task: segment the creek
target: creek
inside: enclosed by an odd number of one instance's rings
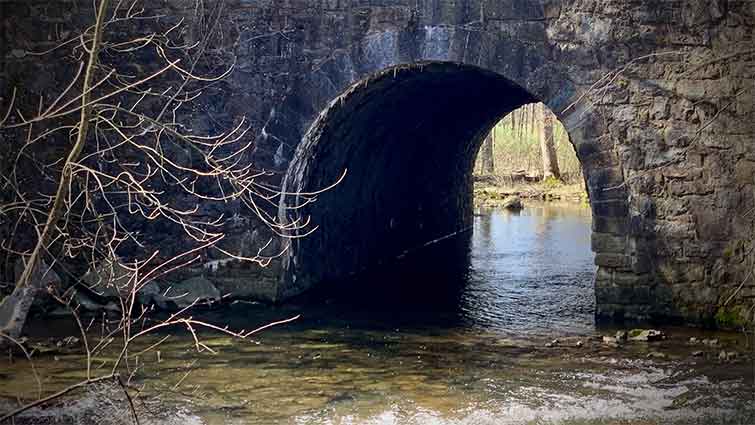
[[[632,342],[616,347],[604,344],[600,336],[615,333],[616,329],[597,327],[594,321],[593,256],[590,250],[590,211],[584,206],[530,203],[521,211],[478,209],[475,213],[473,231],[438,243],[378,268],[376,272],[334,285],[276,307],[244,302],[200,314],[204,320],[247,329],[300,314],[300,320],[264,331],[252,341],[236,341],[207,332],[202,340],[219,354],[196,354],[190,334],[178,332],[160,346],[159,364],[153,351],[145,355],[135,381],[161,396],[159,423],[196,424],[376,424],[437,425],[466,424],[754,424],[753,365],[744,335],[685,328],[661,327],[669,338],[654,343]],[[35,364],[47,390],[63,387],[83,377],[81,353],[40,357]],[[29,369],[0,362],[1,396],[32,395],[35,385]],[[719,339],[716,346],[690,345],[692,337]],[[738,359],[725,363],[717,357],[721,350],[739,352]],[[139,343],[145,347],[163,337],[155,334]],[[45,329],[60,328],[48,322]]]

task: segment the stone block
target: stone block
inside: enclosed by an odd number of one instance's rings
[[[622,169],[618,167],[605,167],[603,168],[597,168],[589,171],[586,179],[589,187],[593,189],[605,189],[611,187],[619,186],[624,180],[624,175]]]
[[[603,253],[599,253],[595,255],[595,264],[598,266],[614,269],[617,269],[621,270],[629,268],[631,265],[631,257],[626,255],[609,253],[610,254]]]
[[[737,183],[741,185],[751,185],[755,183],[755,161],[751,161],[742,159],[737,162],[735,168],[735,178]]]
[[[661,97],[654,97],[652,105],[650,109],[650,118],[654,120],[663,120],[668,118],[670,109],[668,97],[663,96]]]
[[[631,257],[631,271],[638,274],[645,274],[650,272],[652,268],[652,263],[650,254],[645,253],[640,253],[636,255]]]
[[[616,217],[594,216],[592,222],[592,232],[607,233],[618,235],[625,235],[628,231],[628,223],[626,217]]]
[[[595,201],[591,202],[592,211],[594,216],[618,218],[627,217],[629,210],[626,201],[620,200],[610,200],[606,201]]]
[[[673,284],[681,281],[682,274],[679,266],[674,264],[669,263],[669,261],[661,261],[656,264],[656,272],[659,278],[664,282],[671,284]]]
[[[650,275],[646,274],[639,274],[631,272],[617,272],[613,274],[614,284],[622,287],[631,287],[633,288],[646,287],[651,280]]]
[[[668,189],[671,194],[675,196],[699,195],[698,196],[713,194],[713,189],[701,181],[689,181],[673,180],[668,183]]]
[[[627,245],[626,237],[618,235],[601,233],[593,233],[591,237],[591,245],[594,252],[599,253],[624,253],[626,249]]]

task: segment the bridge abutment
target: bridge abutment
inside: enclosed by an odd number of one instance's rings
[[[464,225],[470,203],[468,171],[482,133],[515,105],[537,100],[545,102],[565,125],[584,169],[593,213],[597,316],[610,318],[670,317],[693,322],[717,321],[728,327],[745,321],[755,300],[755,279],[750,279],[755,236],[755,187],[753,11],[751,2],[694,0],[685,2],[587,1],[397,1],[384,4],[353,2],[253,2],[229,0],[223,22],[224,36],[216,50],[236,57],[236,72],[211,88],[211,102],[190,112],[198,129],[246,116],[252,122],[256,148],[247,160],[270,173],[271,184],[285,183],[298,190],[316,190],[333,182],[348,167],[344,184],[318,198],[311,212],[319,231],[309,240],[276,240],[273,249],[291,244],[292,251],[262,271],[242,264],[202,271],[223,291],[239,297],[279,300],[298,293],[326,277],[352,272],[376,259],[372,246],[399,252],[428,238]],[[13,84],[23,89],[19,95],[37,100],[68,84],[63,64],[76,65],[70,57],[31,55],[92,23],[91,2],[32,2],[7,0],[2,3],[3,42],[1,47],[0,98],[9,99]],[[253,253],[273,235],[250,216],[246,226],[228,226],[227,249]],[[173,0],[148,6],[155,15],[192,19],[191,1]],[[411,138],[412,120],[436,139],[448,141],[438,151],[419,131]],[[377,187],[381,180],[390,190],[374,197],[352,180]],[[180,241],[155,237],[154,243],[171,251]],[[404,167],[414,167],[415,175],[435,182],[412,181]],[[230,218],[242,210],[230,203],[224,212]],[[334,254],[334,249],[346,249],[354,258]],[[443,130],[429,131],[425,120]],[[428,151],[425,162],[412,157]],[[269,211],[285,219],[286,211]],[[376,204],[387,214],[378,218]]]

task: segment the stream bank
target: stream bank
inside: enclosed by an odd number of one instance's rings
[[[479,206],[498,207],[506,208],[513,198],[517,198],[526,203],[527,200],[546,202],[558,202],[589,205],[589,199],[583,183],[566,183],[555,180],[524,182],[507,182],[494,178],[477,178],[474,185],[474,196],[475,204]]]

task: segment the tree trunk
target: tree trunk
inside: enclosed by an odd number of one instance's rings
[[[540,120],[541,129],[540,134],[540,141],[543,165],[543,178],[546,179],[550,178],[561,179],[558,163],[553,130],[553,115],[542,103],[538,105],[538,113]]]
[[[42,284],[39,271],[43,256],[47,250],[48,243],[52,240],[58,221],[65,213],[65,200],[68,195],[72,176],[72,165],[78,160],[86,141],[91,115],[91,88],[93,80],[102,39],[102,34],[109,0],[101,0],[97,15],[94,33],[82,88],[82,105],[76,141],[63,166],[55,197],[44,226],[33,251],[29,258],[12,294],[4,299],[0,305],[0,331],[12,338],[16,338],[20,335],[37,291]]]
[[[481,166],[482,168],[481,173],[484,175],[490,175],[494,174],[494,162],[493,139],[493,130],[486,136],[480,152],[481,160]]]

